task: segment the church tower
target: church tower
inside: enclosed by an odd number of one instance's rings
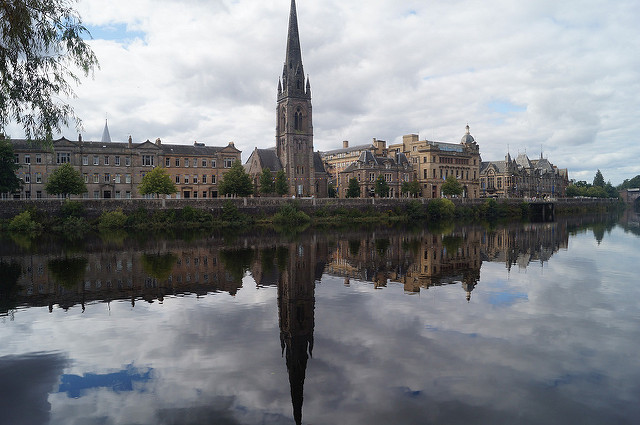
[[[310,196],[315,195],[315,183],[311,91],[309,79],[304,74],[298,28],[297,15],[295,0],[291,0],[286,56],[282,76],[278,85],[276,139],[276,151],[289,181],[290,193],[299,196]]]

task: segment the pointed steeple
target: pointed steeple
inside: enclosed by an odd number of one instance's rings
[[[283,95],[288,96],[305,98],[308,97],[305,88],[305,80],[298,27],[297,13],[295,0],[291,0],[291,5],[288,31],[286,57],[283,69]]]
[[[101,142],[104,143],[109,143],[112,141],[111,138],[108,127],[106,118],[105,121],[105,125],[102,136]]]

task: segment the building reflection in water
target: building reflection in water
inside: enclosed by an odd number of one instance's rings
[[[478,284],[483,261],[502,262],[509,271],[514,265],[524,269],[533,261],[544,263],[558,250],[568,248],[568,233],[584,227],[586,223],[558,223],[520,224],[492,229],[479,226],[462,226],[443,229],[406,232],[386,228],[373,232],[342,232],[299,235],[294,242],[284,242],[278,234],[239,237],[227,248],[217,239],[203,239],[190,242],[167,240],[132,243],[130,247],[92,241],[83,247],[61,255],[61,247],[53,243],[41,245],[37,251],[26,253],[17,245],[3,244],[0,248],[0,316],[9,313],[19,306],[48,306],[51,312],[56,305],[63,309],[96,301],[129,300],[132,305],[142,300],[148,302],[163,301],[164,297],[180,294],[204,295],[215,292],[224,292],[234,296],[242,286],[244,277],[249,273],[259,287],[276,287],[281,346],[288,373],[294,417],[297,424],[302,422],[303,391],[308,361],[312,356],[314,341],[315,284],[325,275],[343,278],[346,285],[354,280],[371,284],[378,290],[392,282],[402,284],[409,295],[442,285],[459,285],[467,301]]]
[[[545,263],[557,250],[568,248],[568,234],[585,223],[556,223],[520,224],[490,229],[480,226],[454,226],[445,229],[404,232],[392,228],[370,232],[350,232],[300,235],[295,243],[284,243],[278,234],[240,238],[232,246],[222,247],[219,240],[203,239],[191,242],[177,241],[153,241],[129,248],[93,242],[82,248],[61,255],[61,246],[47,243],[36,252],[26,253],[17,245],[5,244],[0,248],[0,260],[4,265],[2,270],[21,270],[17,279],[8,271],[3,288],[11,283],[10,295],[3,295],[4,312],[17,305],[58,307],[67,308],[88,302],[129,299],[134,306],[136,301],[162,302],[165,296],[180,294],[205,295],[212,292],[224,292],[235,295],[242,286],[242,278],[249,272],[259,286],[278,286],[282,300],[301,300],[301,289],[291,292],[291,288],[304,282],[310,285],[324,273],[343,278],[346,285],[353,280],[370,283],[377,289],[384,288],[391,282],[403,284],[406,293],[417,293],[435,286],[460,284],[468,300],[480,279],[482,261],[502,262],[509,271],[515,266],[525,268],[532,262]],[[591,226],[596,238],[602,238],[601,232],[597,226]],[[281,310],[288,313],[288,307],[280,306]]]

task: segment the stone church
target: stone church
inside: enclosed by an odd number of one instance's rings
[[[269,149],[254,149],[245,166],[246,171],[252,176],[257,193],[259,179],[263,169],[268,168],[274,174],[283,168],[288,178],[290,195],[309,197],[326,197],[328,192],[328,176],[319,153],[313,150],[313,135],[311,87],[309,78],[305,76],[302,60],[295,0],[291,0],[291,5],[288,32],[286,55],[282,76],[278,84],[276,116],[276,147]]]

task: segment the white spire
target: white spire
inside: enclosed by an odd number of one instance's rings
[[[101,142],[104,143],[109,143],[112,141],[110,135],[107,123],[107,121],[105,118],[105,124],[102,136]]]

